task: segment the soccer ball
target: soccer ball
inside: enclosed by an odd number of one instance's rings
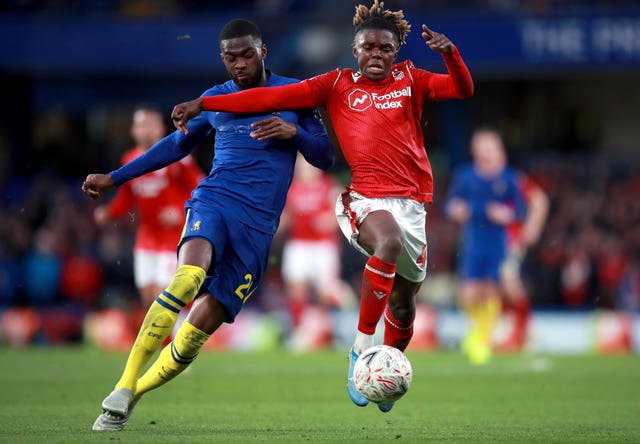
[[[354,371],[353,375],[355,387],[368,400],[375,403],[387,403],[396,401],[408,391],[412,380],[412,367],[406,356],[399,350],[393,347],[384,345],[378,345],[370,348],[361,353],[354,366]]]

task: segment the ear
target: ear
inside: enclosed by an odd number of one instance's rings
[[[355,44],[355,41],[354,44],[352,46],[352,51],[354,58],[358,59],[357,58],[357,48]]]
[[[261,47],[262,60],[263,58],[264,60],[267,56],[267,45],[263,43]]]

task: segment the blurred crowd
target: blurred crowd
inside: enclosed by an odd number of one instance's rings
[[[136,225],[135,214],[100,229],[95,224],[92,214],[96,204],[80,192],[81,177],[71,178],[49,171],[42,171],[28,178],[14,178],[4,184],[0,209],[0,306],[3,310],[13,307],[32,307],[39,311],[50,331],[43,332],[46,341],[72,340],[81,336],[83,316],[99,309],[137,307],[139,298],[133,283],[132,249]],[[551,212],[540,243],[528,254],[525,264],[525,275],[534,307],[563,307],[567,309],[604,308],[638,311],[640,307],[640,203],[637,198],[640,193],[640,173],[629,166],[607,165],[594,158],[545,159],[530,163],[529,173],[548,193],[551,199]],[[455,276],[458,235],[456,228],[444,219],[437,202],[430,211],[428,231],[430,247],[428,284],[444,275]],[[260,293],[252,302],[252,308],[274,309],[286,304],[280,271],[281,242],[275,242],[270,273]],[[343,276],[356,295],[362,258],[346,253],[343,258]],[[449,287],[450,299],[439,299],[434,305],[455,305],[455,278]]]
[[[130,115],[122,110],[126,103],[100,105],[100,97],[93,92],[107,88],[109,81],[79,84],[85,96],[75,114],[54,103],[64,101],[50,91],[64,90],[64,85],[55,75],[49,84],[47,75],[29,73],[6,75],[7,93],[33,94],[16,114],[8,110],[0,123],[0,316],[13,308],[15,323],[2,319],[2,328],[29,328],[21,332],[30,341],[56,342],[81,339],[86,315],[112,307],[128,313],[141,311],[138,292],[134,284],[132,251],[136,232],[136,213],[98,228],[92,214],[98,204],[80,193],[80,186],[87,172],[106,172],[118,166],[119,157],[130,142],[126,130]],[[496,122],[507,116],[522,128],[515,166],[529,174],[551,197],[551,211],[540,242],[528,252],[523,271],[534,308],[561,308],[566,310],[609,308],[637,313],[640,310],[640,166],[632,151],[636,139],[632,131],[619,131],[616,129],[634,120],[623,102],[634,100],[631,77],[607,81],[542,82],[533,87],[518,81],[479,84],[485,94],[478,94],[475,114]],[[419,297],[433,307],[455,308],[457,250],[460,238],[458,228],[445,218],[441,206],[450,180],[450,164],[461,160],[465,140],[451,140],[464,132],[465,113],[440,108],[442,118],[438,121],[436,111],[426,119],[435,123],[424,127],[429,149],[442,150],[430,155],[436,173],[436,201],[428,211],[429,274]],[[7,0],[0,3],[0,13],[50,16],[72,14],[97,17],[125,16],[143,18],[217,13],[221,2],[96,0],[88,3],[76,0]],[[543,12],[550,16],[556,9],[595,12],[597,8],[637,6],[637,0],[572,0],[552,3],[550,0],[397,0],[388,2],[403,8],[427,8],[429,11],[492,11],[501,13]],[[236,0],[224,12],[242,11],[242,15],[275,16],[282,14],[331,14],[344,7],[344,0]],[[273,246],[273,256],[263,288],[251,299],[252,308],[276,311],[286,306],[286,285],[280,268],[287,232],[280,234]],[[347,245],[341,235],[341,277],[358,296],[364,259]],[[204,171],[210,168],[211,151],[209,146],[194,153]],[[343,163],[331,172],[340,183],[348,183]],[[589,134],[564,140],[573,127]],[[606,133],[614,136],[596,138],[599,128],[614,128]],[[616,158],[604,158],[608,148],[617,152]],[[598,99],[600,115],[591,106],[594,96]],[[166,86],[163,78],[149,80]],[[136,331],[139,319],[130,320]],[[499,126],[508,130],[508,121]]]

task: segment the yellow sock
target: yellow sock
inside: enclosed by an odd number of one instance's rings
[[[200,350],[210,336],[187,321],[185,321],[179,329],[173,341],[164,348],[157,359],[142,377],[138,380],[135,395],[136,399],[140,398],[143,394],[164,384],[179,375],[197,356]]]
[[[477,325],[477,332],[479,340],[486,344],[490,344],[491,336],[494,327],[499,317],[501,306],[499,298],[491,297],[483,302],[480,308],[480,314],[479,321]]]
[[[483,311],[483,304],[472,304],[464,307],[464,309],[469,317],[471,322],[470,334],[474,334],[478,330],[481,323],[482,323]]]
[[[478,326],[481,322],[482,308],[480,304],[472,304],[462,307],[467,314],[470,320],[470,328],[465,337],[462,343],[462,351],[466,354],[470,354],[475,346],[477,339]]]
[[[203,282],[206,272],[200,267],[188,265],[182,265],[177,270],[172,281],[166,290],[162,292],[152,304],[145,317],[130,353],[122,375],[115,388],[126,388],[135,392],[138,378],[144,367],[155,352],[169,335],[174,327],[180,311],[185,306],[194,298]]]

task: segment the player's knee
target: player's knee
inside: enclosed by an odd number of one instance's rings
[[[375,255],[388,262],[395,263],[402,250],[403,242],[402,237],[393,234],[380,238],[377,242],[375,248]]]
[[[205,270],[197,266],[187,265],[181,265],[177,270],[173,278],[166,291],[171,295],[177,298],[186,305],[195,297],[205,278]]]

